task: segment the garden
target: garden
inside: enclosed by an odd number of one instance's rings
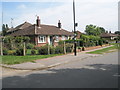
[[[33,62],[38,59],[40,59],[56,56],[65,54],[70,53],[72,53],[74,50],[74,40],[69,40],[59,41],[58,45],[56,46],[51,46],[47,44],[45,46],[37,47],[34,45],[36,44],[30,43],[30,38],[28,37],[18,37],[6,36],[3,40],[3,45],[2,43],[3,50],[2,63],[5,64],[19,64],[25,62]],[[97,36],[87,35],[81,35],[81,39],[77,39],[76,41],[77,45],[77,50],[84,51],[86,47],[99,46],[99,45],[102,46],[104,44],[108,44],[108,42],[106,40],[102,39],[101,38]]]

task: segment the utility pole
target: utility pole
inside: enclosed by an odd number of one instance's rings
[[[3,27],[2,30],[1,38],[0,39],[1,39],[0,42],[1,42],[0,45],[1,49],[0,47],[1,56],[3,56]],[[2,27],[3,25],[3,6],[2,8]]]
[[[76,48],[76,29],[75,16],[75,4],[74,0],[73,1],[73,15],[74,27],[74,55],[76,56],[77,55]]]

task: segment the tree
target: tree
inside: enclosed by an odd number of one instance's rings
[[[99,27],[101,31],[101,33],[105,33],[106,30],[102,27]]]
[[[9,30],[8,24],[5,25],[4,23],[2,26],[2,33],[4,37],[7,33],[7,30]]]
[[[2,33],[4,37],[6,33],[6,27],[4,23],[2,26]]]
[[[9,30],[8,24],[6,24],[6,31]]]
[[[91,24],[86,26],[86,30],[85,31],[87,35],[91,35],[98,36],[103,33],[105,33],[105,29],[102,27],[98,27],[94,25]]]
[[[119,34],[120,36],[120,31],[115,31],[115,34]]]

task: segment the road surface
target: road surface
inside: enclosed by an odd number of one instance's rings
[[[45,70],[33,71],[25,73],[21,73],[20,75],[15,75],[7,77],[5,77],[2,79],[3,83],[2,81],[3,88],[117,88],[118,86],[118,76],[119,78],[118,71],[118,52],[113,52],[111,53],[102,55],[102,56],[95,57],[91,57],[84,60],[80,60],[66,64],[55,67]]]

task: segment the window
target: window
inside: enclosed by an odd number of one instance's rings
[[[46,41],[46,36],[39,36],[38,43],[45,43]]]
[[[55,42],[58,42],[59,40],[59,36],[55,36]]]
[[[65,40],[65,36],[62,36],[62,40]]]

